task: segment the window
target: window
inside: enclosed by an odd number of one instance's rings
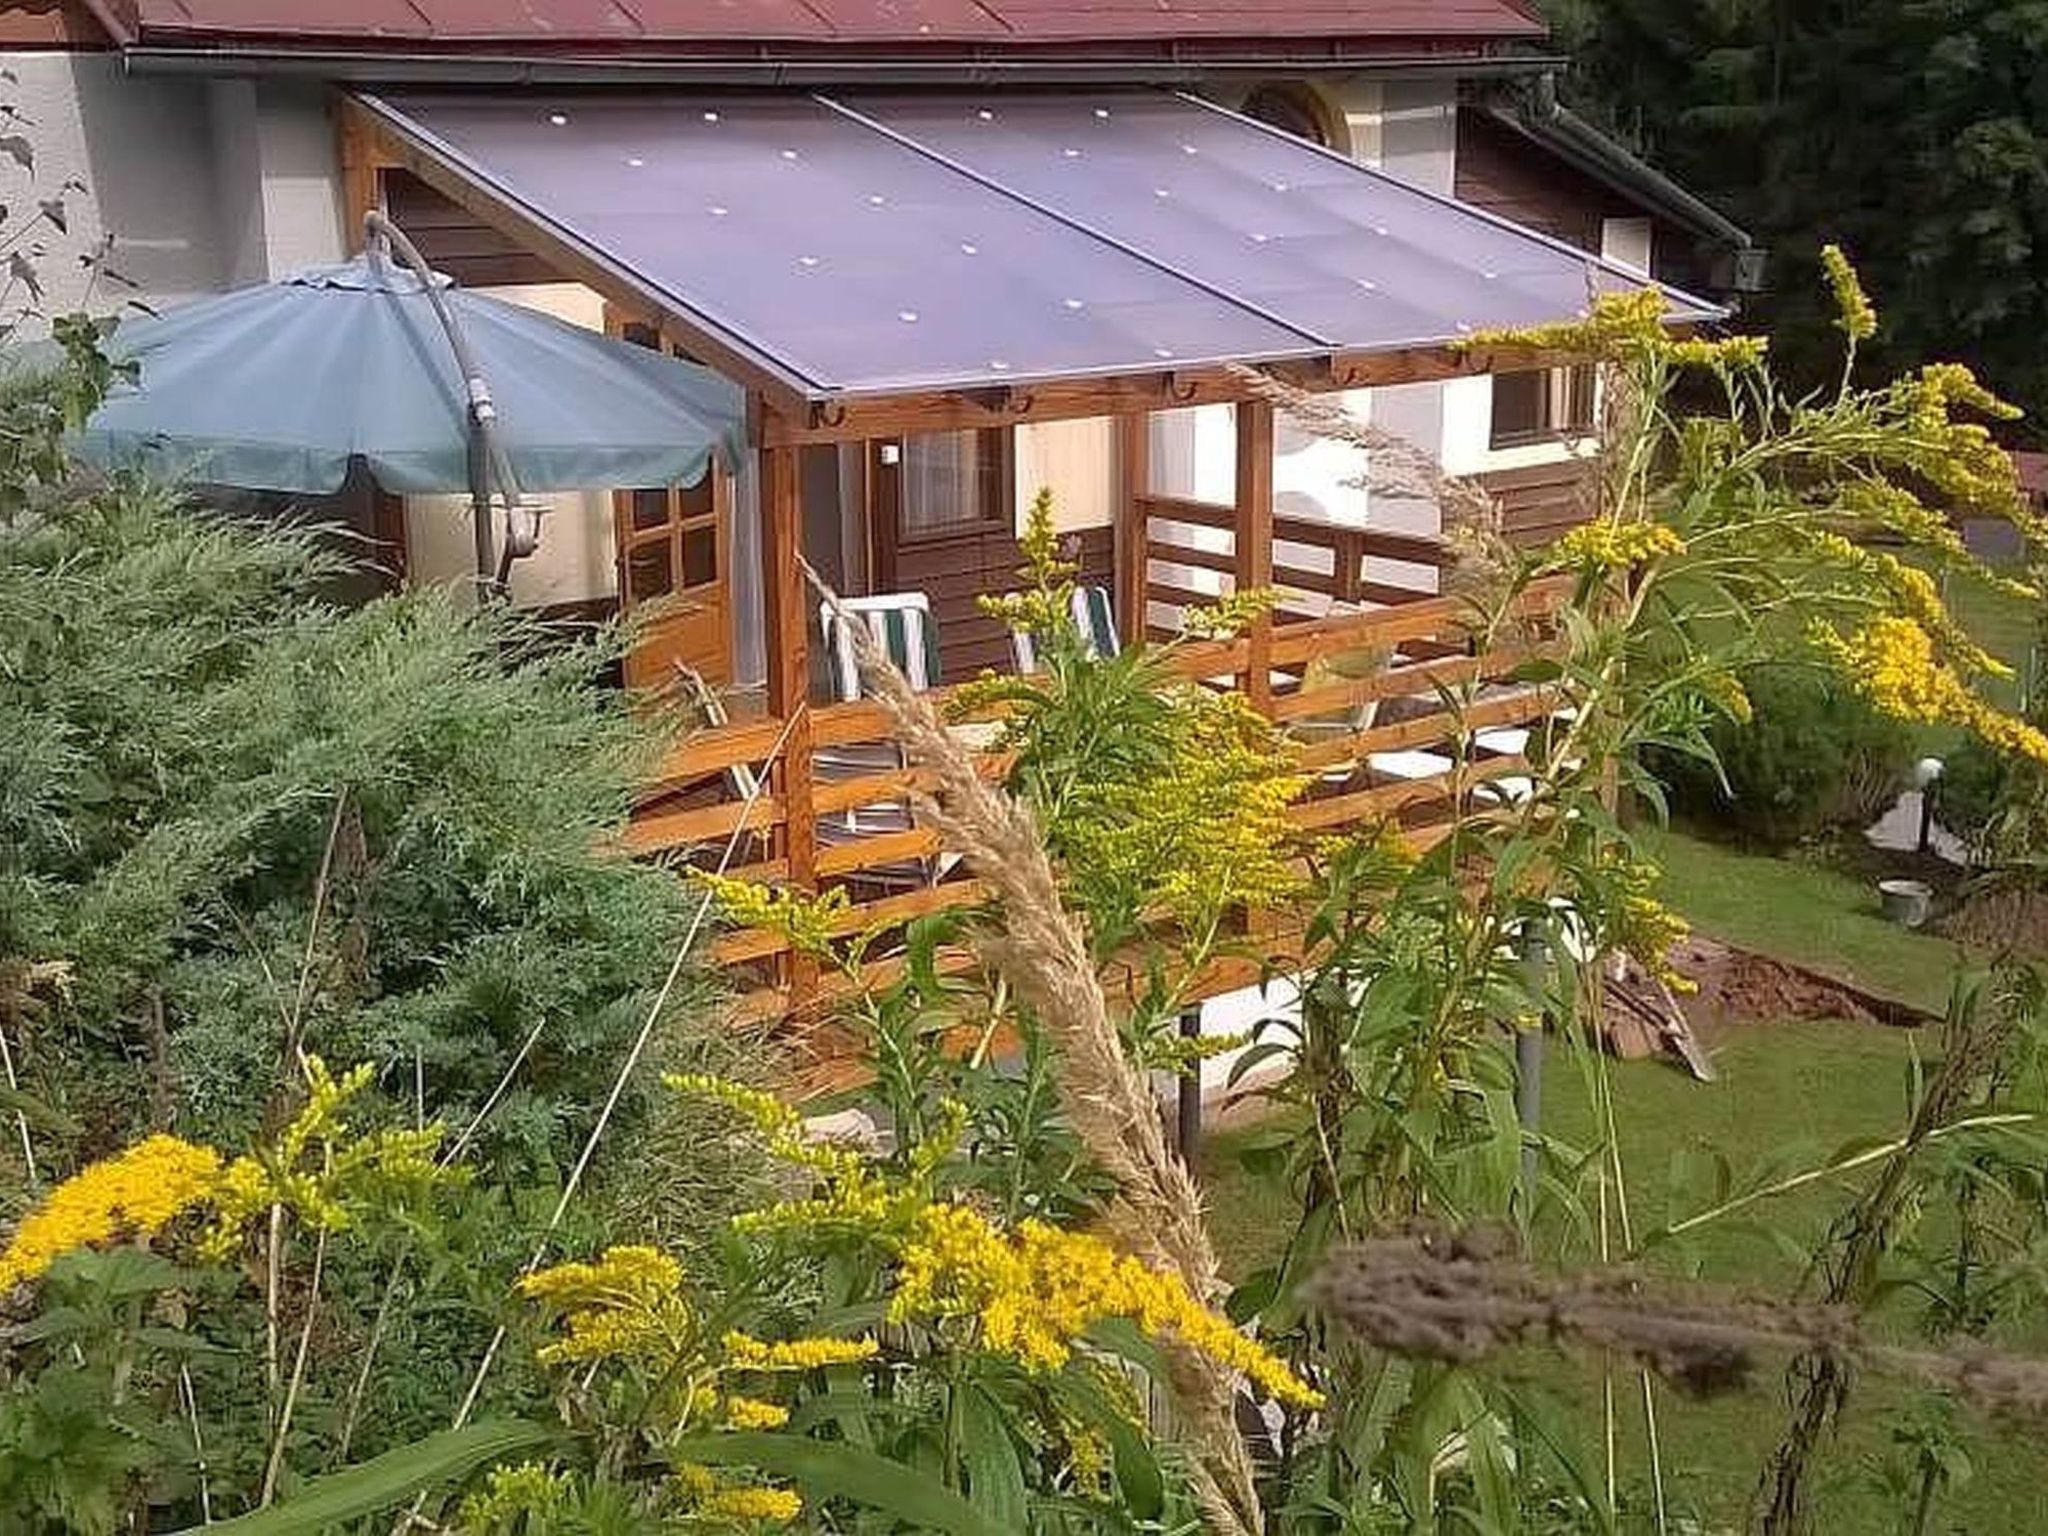
[[[910,435],[898,442],[881,444],[881,465],[888,469],[890,448],[896,449],[900,503],[899,534],[904,542],[947,536],[990,524],[1007,527],[1012,516],[1012,476],[1008,432],[1003,428]]]
[[[1242,110],[1244,115],[1319,146],[1330,147],[1330,137],[1317,101],[1306,87],[1283,84],[1266,84],[1255,88],[1245,100]]]
[[[1586,435],[1594,428],[1594,370],[1589,364],[1563,368],[1498,373],[1493,376],[1490,446],[1496,449]]]

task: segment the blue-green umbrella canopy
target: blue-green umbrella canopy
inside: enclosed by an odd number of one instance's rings
[[[419,279],[386,258],[368,257],[121,323],[108,346],[114,357],[138,365],[136,381],[118,387],[81,433],[76,451],[101,467],[131,466],[211,484],[305,494],[337,492],[355,458],[392,494],[460,492],[470,488],[465,393],[460,371]],[[521,488],[536,491],[694,483],[714,455],[736,465],[745,434],[741,391],[707,370],[488,296],[450,288],[445,292],[497,404],[497,436]]]

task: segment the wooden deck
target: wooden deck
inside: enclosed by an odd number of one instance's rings
[[[1320,781],[1293,809],[1302,830],[1335,834],[1397,822],[1416,842],[1429,843],[1445,828],[1454,775],[1464,783],[1527,771],[1520,756],[1479,754],[1458,743],[1459,731],[1533,723],[1551,708],[1543,691],[1508,681],[1543,646],[1547,620],[1569,587],[1556,578],[1530,590],[1525,603],[1529,622],[1515,646],[1474,655],[1469,606],[1454,597],[1418,597],[1374,609],[1273,624],[1266,634],[1177,645],[1171,667],[1184,678],[1214,686],[1238,686],[1282,729],[1377,703],[1371,723],[1354,730],[1322,728],[1301,746],[1300,760]],[[931,782],[925,769],[894,766],[833,778],[813,772],[817,755],[866,747],[887,762],[890,725],[880,705],[866,701],[801,708],[796,718],[766,716],[697,735],[673,750],[628,834],[635,853],[714,864],[739,832],[732,874],[811,891],[843,886],[855,898],[837,925],[847,935],[981,902],[983,889],[967,870],[938,871],[939,839],[927,828],[889,824],[864,834],[858,825],[861,808],[901,803]],[[745,973],[743,1008],[757,1015],[818,1011],[846,987],[843,978],[823,978],[775,932],[744,928],[724,934],[711,946],[714,959]],[[1397,661],[1369,677],[1303,688],[1313,661],[1363,650],[1393,654]],[[1300,957],[1300,915],[1274,912],[1249,919],[1269,959],[1284,964]],[[1353,573],[1320,574],[1324,588],[1356,581],[1356,560],[1385,549],[1385,538],[1344,529]],[[1220,963],[1195,989],[1214,996],[1255,979],[1256,963]],[[1414,777],[1414,759],[1375,772],[1373,755],[1435,751],[1459,767]],[[767,788],[749,805],[737,787],[749,769]],[[791,773],[790,742],[806,738],[805,773]],[[885,982],[893,969],[884,944],[868,980]],[[999,756],[983,753],[983,770],[994,779],[1008,766]],[[1187,518],[1199,503],[1156,507],[1170,517]],[[1248,688],[1257,656],[1267,687]],[[1445,705],[1453,690],[1468,702],[1458,715]],[[1430,555],[1420,541],[1404,547],[1409,557]],[[798,867],[791,866],[792,822],[797,828]],[[818,838],[820,819],[835,825],[832,837]],[[1154,602],[1192,600],[1178,589]],[[934,878],[915,877],[921,860]]]

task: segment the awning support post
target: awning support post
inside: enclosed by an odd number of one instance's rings
[[[1149,520],[1144,502],[1151,490],[1149,455],[1151,412],[1129,412],[1118,417],[1118,480],[1114,532],[1114,609],[1121,639],[1126,648],[1143,643],[1147,636]]]
[[[1274,411],[1270,402],[1246,398],[1236,404],[1236,466],[1234,530],[1235,590],[1241,593],[1271,587],[1273,577]],[[1247,671],[1240,687],[1252,706],[1262,714],[1270,714],[1272,699],[1271,668],[1272,617],[1269,611],[1253,621],[1246,632],[1249,648]]]
[[[816,827],[814,810],[805,581],[801,566],[801,516],[797,448],[783,446],[760,449],[767,694],[770,713],[791,724],[773,777],[783,808],[783,850],[789,888],[803,893],[815,890]],[[792,995],[801,994],[815,980],[816,960],[792,952],[789,960]]]

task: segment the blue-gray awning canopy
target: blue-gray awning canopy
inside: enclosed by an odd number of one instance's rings
[[[109,346],[114,357],[137,365],[135,382],[120,385],[80,435],[76,449],[89,460],[215,484],[306,494],[337,492],[358,458],[386,491],[403,494],[463,491],[472,485],[465,380],[418,277],[382,257],[368,257],[121,323]],[[744,400],[738,388],[704,368],[576,326],[523,306],[449,287],[444,292],[496,402],[498,441],[521,488],[536,491],[693,483],[715,457],[735,465],[744,447]]]
[[[435,179],[678,318],[738,377],[814,401],[1441,347],[1475,331],[1561,321],[1582,312],[1592,293],[1643,286],[1641,275],[1187,96],[1147,91],[1023,93],[521,93],[365,96],[364,105]],[[1718,317],[1715,306],[1673,293],[1673,320]]]

